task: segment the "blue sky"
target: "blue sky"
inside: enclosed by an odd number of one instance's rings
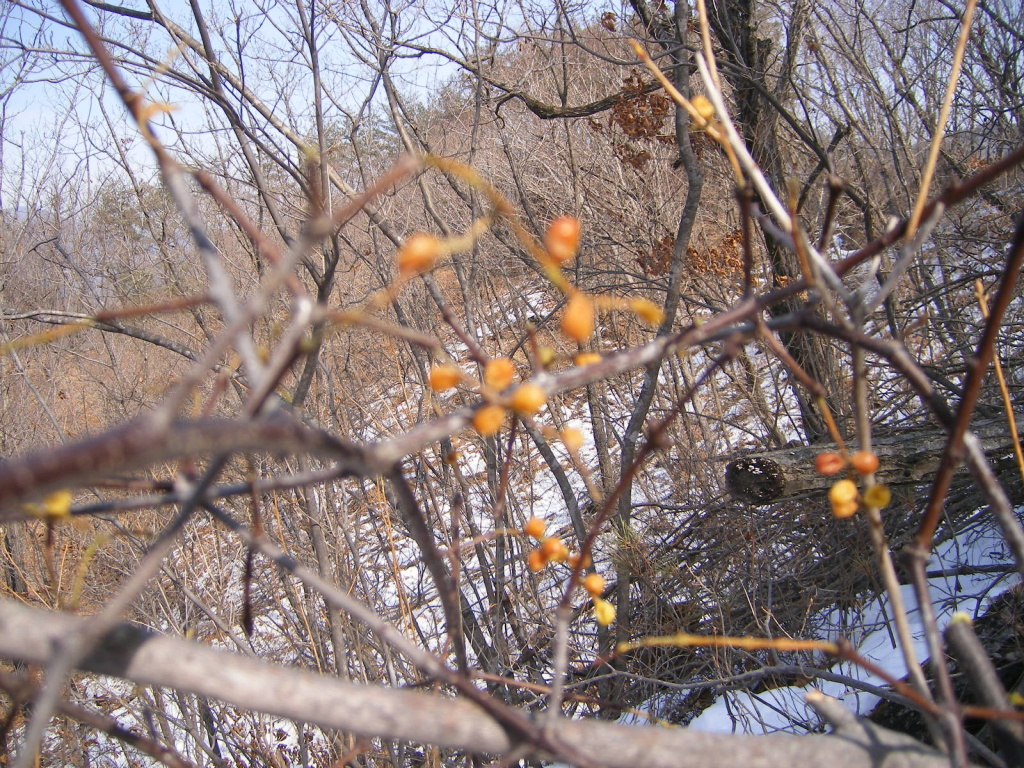
[[[90,182],[99,183],[120,164],[119,150],[126,152],[133,167],[143,175],[154,173],[152,160],[120,102],[88,58],[68,60],[67,52],[85,50],[79,34],[59,23],[64,13],[45,3],[50,20],[23,8],[11,8],[2,23],[5,40],[17,39],[41,51],[60,51],[61,63],[43,62],[7,99],[4,130],[3,205],[10,205],[23,178],[22,168],[44,165],[49,173],[86,173]],[[304,136],[313,131],[312,86],[301,43],[287,14],[293,8],[275,5],[271,13],[263,13],[255,3],[217,0],[207,9],[211,37],[229,68],[245,78],[246,86],[259,94],[277,117]],[[230,142],[210,133],[210,126],[224,130],[223,116],[215,111],[210,115],[196,96],[164,76],[151,83],[139,72],[123,71],[125,78],[136,90],[145,87],[152,100],[168,101],[176,107],[173,114],[156,119],[170,129],[157,133],[173,150],[179,137],[192,149],[204,152],[230,151]],[[370,93],[372,68],[358,61],[346,40],[360,40],[343,20],[325,24],[321,59],[325,85],[335,97],[326,104],[327,120],[347,124],[346,114],[357,114]],[[190,60],[177,50],[172,39],[156,25],[88,11],[90,17],[103,20],[105,33],[115,40],[139,41],[153,61],[162,61],[175,70],[194,76]],[[455,73],[456,66],[437,57],[397,61],[393,72],[407,100],[424,101]],[[170,16],[193,36],[199,35],[185,3],[166,3]],[[427,42],[441,43],[436,34],[430,34],[426,17],[408,13],[400,21],[410,31],[422,25]],[[241,44],[247,55],[242,68],[230,49]],[[0,53],[6,60],[17,56],[17,51],[9,44]],[[0,74],[5,83],[15,76],[11,65]],[[373,97],[378,106],[383,102],[383,90],[377,86]],[[36,44],[39,27],[45,29],[45,38]],[[205,76],[207,69],[198,64],[196,71]],[[278,145],[295,152],[286,142],[278,141]]]

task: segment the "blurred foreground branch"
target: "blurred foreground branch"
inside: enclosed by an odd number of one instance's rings
[[[125,622],[109,633],[82,665],[88,671],[120,677],[144,685],[166,686],[227,701],[240,707],[369,736],[400,739],[483,754],[505,754],[516,745],[492,718],[468,702],[416,692],[353,684],[263,662],[192,642],[158,635]],[[596,722],[562,722],[557,723],[557,739],[597,763],[612,768],[629,768],[641,764],[650,768],[676,768],[685,754],[687,763],[713,768],[810,764],[823,761],[844,768],[938,768],[949,763],[943,756],[906,736],[860,723],[848,735],[842,730],[834,736],[746,736],[713,734],[684,729],[636,728]],[[4,603],[0,605],[0,655],[45,665],[60,638],[80,630],[87,619]]]

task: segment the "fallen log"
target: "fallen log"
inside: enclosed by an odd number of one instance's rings
[[[756,505],[771,504],[825,491],[835,482],[835,477],[824,476],[815,471],[814,459],[822,451],[837,451],[836,445],[830,443],[761,452],[750,452],[729,461],[725,469],[726,486],[735,498]],[[891,486],[917,486],[926,483],[936,469],[946,445],[947,435],[942,428],[931,426],[896,430],[878,434],[873,441],[873,449],[880,461],[880,468],[876,475],[878,481]],[[1013,443],[1006,419],[990,419],[974,423],[971,430],[979,438],[990,457],[1001,458],[1012,454]],[[1024,429],[1024,417],[1018,420],[1018,434]]]

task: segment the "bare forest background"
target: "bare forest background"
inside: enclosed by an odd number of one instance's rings
[[[1003,537],[1006,559],[990,568],[989,591],[1024,567],[1024,538],[1012,506],[1022,501],[1013,416],[1024,396],[1024,307],[1018,295],[1024,142],[1024,11],[1015,0],[708,0],[700,3],[375,0],[32,2],[0,1],[0,454],[0,685],[0,761],[14,765],[444,765],[556,760],[582,765],[754,765],[752,756],[876,765],[869,744],[926,763],[1024,765],[1020,724],[1004,720],[1010,682],[973,684],[982,725],[968,728],[926,597],[919,611],[931,653],[907,660],[910,682],[878,690],[895,708],[923,712],[925,747],[885,731],[862,732],[828,701],[816,706],[848,739],[800,735],[763,743],[681,730],[726,689],[815,685],[837,657],[857,656],[821,618],[889,591],[894,639],[908,653],[900,584],[923,586],[930,551],[982,528]],[[815,471],[816,454],[875,450],[880,471],[851,474],[862,492],[853,517],[833,516],[829,478]],[[508,381],[479,384],[494,357],[543,390],[543,409],[510,408],[496,433],[472,423],[480,404],[509,406]],[[550,221],[567,214],[581,223],[579,256],[560,265],[541,246]],[[532,569],[529,519],[540,518],[577,558]],[[396,252],[417,232],[436,236],[441,256],[430,269],[397,269]],[[1022,659],[1019,599],[1003,620],[1012,644],[965,655]],[[576,296],[598,309],[593,334],[568,332],[564,315]],[[609,723],[637,706],[660,717],[660,726],[622,731]],[[769,474],[767,488],[726,487],[726,465]],[[678,631],[709,638],[762,637],[758,646],[715,640],[642,645]],[[456,388],[431,387],[432,371],[454,364],[463,372]],[[794,733],[825,732],[824,723],[793,720]],[[885,482],[892,501],[867,492]]]

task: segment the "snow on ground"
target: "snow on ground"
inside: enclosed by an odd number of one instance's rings
[[[812,730],[818,726],[818,717],[803,701],[810,688],[784,687],[755,694],[743,691],[727,692],[693,721],[689,727],[711,732],[771,733],[780,730]],[[896,678],[906,677],[907,669],[891,628],[891,608],[889,598],[883,595],[872,600],[857,612],[833,610],[819,617],[820,637],[833,640],[845,634],[838,629],[847,626],[846,635],[860,654]],[[963,611],[974,617],[982,614],[988,603],[1018,581],[1016,574],[997,575],[983,573],[962,575],[940,575],[929,579],[929,587],[940,630],[948,623],[953,611]],[[963,571],[970,567],[1011,564],[1012,558],[999,532],[986,522],[979,522],[954,539],[937,546],[927,565],[928,572],[956,569]],[[842,683],[817,680],[812,687],[844,702],[848,708],[861,715],[867,714],[880,701],[878,696]],[[904,585],[901,589],[915,637],[914,650],[919,662],[928,658],[919,615],[911,586]],[[832,666],[832,671],[872,686],[884,686],[885,682],[848,662]],[[645,709],[656,715],[672,704],[671,694],[661,694],[648,702]],[[814,659],[814,666],[826,666],[825,659]]]

